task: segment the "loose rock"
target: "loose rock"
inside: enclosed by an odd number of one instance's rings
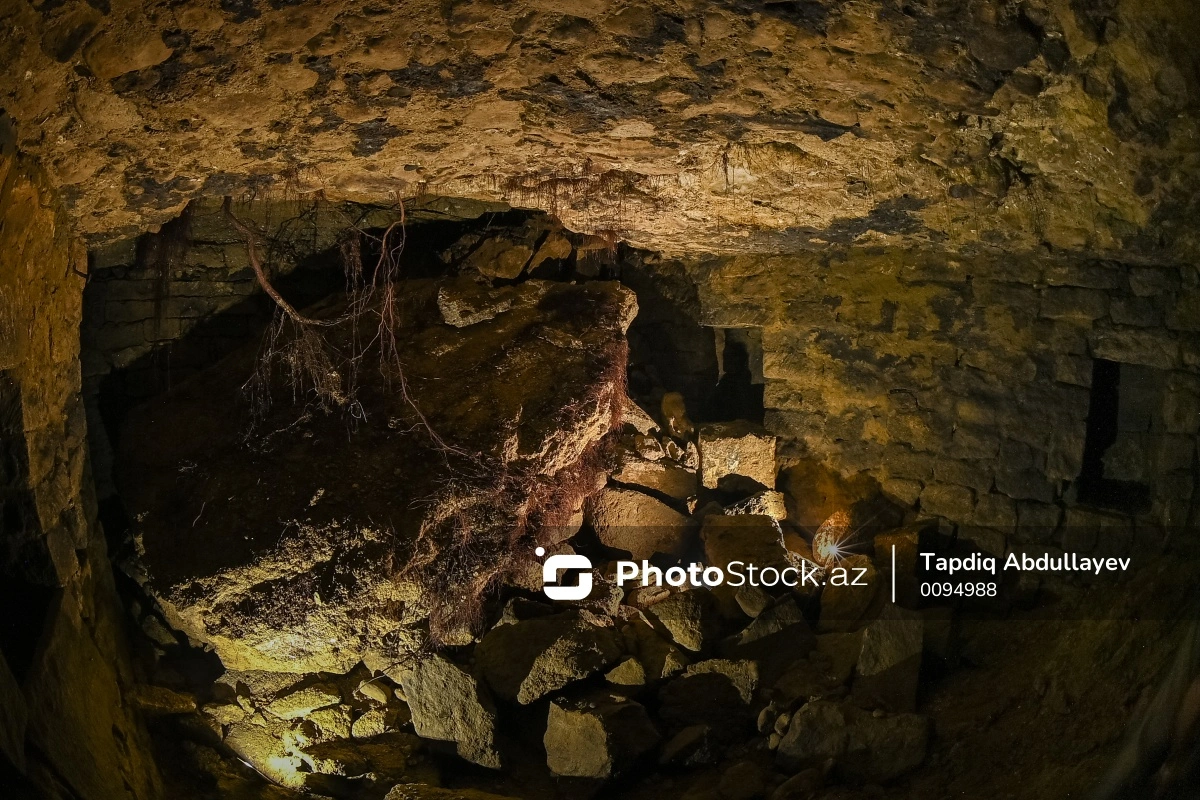
[[[634,490],[606,487],[588,503],[589,517],[599,539],[605,546],[629,552],[634,560],[648,559],[656,553],[679,556],[687,545],[693,526],[688,518],[653,497]]]
[[[436,655],[418,662],[400,675],[409,703],[415,733],[423,738],[456,742],[458,755],[466,760],[489,768],[498,768],[502,765],[495,743],[496,709],[486,689],[478,684],[474,677],[446,658]]]
[[[636,702],[612,695],[596,694],[578,700],[560,699],[551,703],[544,741],[548,766],[553,773],[560,776],[600,779],[606,779],[620,774],[659,742],[659,734],[651,722],[645,708]]]
[[[876,716],[856,708],[818,699],[805,705],[794,715],[777,751],[777,762],[786,769],[799,770],[808,767],[819,767],[832,759],[836,769],[845,779],[863,782],[880,782],[890,780],[918,766],[925,758],[929,730],[926,718],[913,714]]]
[[[498,626],[484,636],[476,649],[476,659],[489,686],[502,699],[526,704],[602,669],[616,660],[621,654],[620,640],[612,628],[599,627],[581,618],[578,612],[574,611]]]
[[[701,426],[698,439],[702,484],[708,488],[718,488],[728,476],[737,476],[748,479],[769,488],[773,488],[775,483],[775,459],[776,437],[759,427],[744,421]]]

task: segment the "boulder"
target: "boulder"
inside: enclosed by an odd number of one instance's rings
[[[815,698],[835,698],[845,695],[844,681],[839,679],[820,658],[795,660],[774,682],[769,694],[773,702],[782,708],[793,708]]]
[[[547,755],[547,764],[554,775],[568,777],[606,779],[619,775],[657,744],[660,738],[644,707],[638,703],[616,695],[593,694],[579,699],[557,699],[551,703],[543,740]]]
[[[621,420],[625,430],[631,430],[638,434],[648,436],[658,430],[658,424],[639,404],[630,398],[626,398],[623,408]]]
[[[722,743],[711,725],[703,724],[696,724],[685,727],[669,739],[662,747],[659,758],[660,764],[676,766],[691,766],[714,763],[720,759]]]
[[[770,800],[810,800],[822,786],[823,776],[820,770],[816,768],[810,768],[801,771],[786,780],[778,786],[770,796]]]
[[[486,688],[479,685],[474,677],[444,657],[436,655],[417,662],[398,676],[408,699],[414,731],[421,738],[456,742],[459,757],[489,768],[498,768],[502,765],[495,743],[496,709]]]
[[[835,677],[839,683],[847,683],[854,671],[862,646],[863,631],[841,633],[824,633],[816,636],[816,650],[831,675]]]
[[[743,760],[734,763],[723,772],[719,780],[717,789],[721,797],[725,800],[751,800],[764,795],[766,788],[766,782],[764,772],[758,764],[750,760]]]
[[[666,724],[676,729],[699,724],[711,725],[721,736],[735,736],[750,726],[753,721],[751,706],[758,684],[758,667],[753,661],[738,661],[723,659],[712,659],[691,664],[682,675],[672,679],[659,692],[659,716]]]
[[[715,606],[711,594],[702,588],[672,594],[665,599],[649,607],[646,611],[647,616],[661,629],[665,631],[673,642],[688,651],[697,653],[704,649],[707,642],[714,635],[717,625]]]
[[[625,453],[618,468],[611,476],[613,481],[620,484],[636,487],[641,490],[678,501],[685,501],[697,494],[699,483],[695,471],[687,469],[668,459],[652,461],[640,457],[632,453]]]
[[[386,734],[362,741],[340,740],[316,743],[302,748],[303,762],[311,766],[313,773],[351,779],[362,779],[387,784],[398,782],[421,783],[439,783],[438,769],[424,754],[424,743],[412,734],[400,732]]]
[[[455,327],[462,328],[493,319],[497,316],[514,308],[534,306],[545,294],[546,284],[533,281],[514,286],[491,288],[465,276],[439,288],[437,296],[437,305],[444,322]]]
[[[338,704],[341,698],[335,687],[327,684],[321,684],[308,687],[292,693],[283,695],[268,704],[265,709],[275,716],[285,720],[291,720],[309,716],[316,710]]]
[[[730,476],[736,476],[747,479],[768,488],[774,488],[776,479],[775,462],[776,438],[760,427],[744,421],[704,425],[699,430],[698,443],[702,484],[709,489],[722,488],[724,479]]]
[[[746,565],[753,565],[760,570],[769,567],[779,571],[800,565],[800,559],[785,547],[782,531],[777,522],[769,516],[745,515],[726,516],[718,514],[711,514],[705,517],[701,531],[707,564],[727,569],[731,562],[739,561]],[[783,588],[781,583],[775,588]]]
[[[846,780],[869,783],[891,780],[918,766],[925,758],[929,733],[928,719],[915,714],[877,715],[852,707],[821,699],[806,704],[792,716],[787,732],[779,744],[776,755],[778,764],[785,769],[795,771],[832,762],[836,771]]]
[[[784,493],[771,489],[759,492],[725,507],[725,513],[731,515],[752,515],[767,516],[777,521],[783,521],[787,516],[787,511]]]
[[[533,618],[495,627],[484,636],[475,650],[477,663],[486,681],[497,696],[507,701],[526,704],[601,670],[618,659],[622,652],[620,638],[612,627],[601,627],[573,611],[548,616]]]
[[[520,276],[533,254],[533,250],[528,244],[515,242],[500,236],[493,236],[484,240],[467,258],[464,266],[475,269],[485,277],[511,280]]]
[[[860,654],[857,660],[853,693],[856,701],[869,707],[880,707],[894,711],[911,711],[915,709],[923,648],[924,619],[920,613],[889,604],[884,607],[879,616],[864,629]]]
[[[138,554],[128,569],[158,601],[172,627],[213,648],[227,668],[299,673],[347,671],[360,661],[393,663],[397,650],[420,649],[426,626],[442,643],[469,642],[488,586],[533,561],[532,531],[564,525],[602,471],[595,451],[624,406],[625,331],[637,309],[631,293],[614,283],[554,284],[530,281],[512,289],[482,290],[482,306],[525,298],[461,329],[443,323],[438,298],[447,283],[412,281],[403,298],[403,324],[393,331],[403,360],[406,391],[377,368],[378,354],[366,353],[359,377],[355,425],[342,413],[325,413],[294,393],[281,372],[268,370],[270,403],[252,429],[242,387],[256,371],[259,341],[131,413],[126,422],[119,485],[135,529]],[[332,347],[367,346],[379,332],[370,326],[341,324],[321,330]]]
[[[740,632],[722,643],[722,654],[729,658],[753,660],[757,662],[764,681],[770,683],[792,663],[807,656],[815,647],[815,637],[794,599],[789,597],[765,610]]]
[[[647,680],[656,681],[677,674],[688,666],[690,659],[683,650],[659,634],[649,622],[641,618],[634,618],[622,630],[627,648],[635,654],[645,673]]]
[[[693,526],[689,519],[654,497],[634,490],[612,487],[606,487],[588,502],[589,519],[600,541],[607,547],[628,552],[634,560],[648,559],[656,553],[679,556],[687,546]]]
[[[687,413],[685,400],[679,392],[669,392],[664,395],[661,401],[660,408],[666,430],[672,437],[682,440],[689,440],[696,430]]]

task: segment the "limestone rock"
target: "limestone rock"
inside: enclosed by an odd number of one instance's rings
[[[402,781],[414,783],[438,783],[437,768],[422,757],[424,745],[418,737],[408,733],[399,732],[387,734],[364,741],[339,740],[314,744],[303,748],[304,760],[311,764],[315,773],[351,778],[369,778],[380,783]]]
[[[468,258],[466,265],[475,269],[485,276],[495,278],[511,280],[520,276],[533,253],[532,249],[524,243],[515,243],[499,237],[487,238]]]
[[[667,633],[673,642],[686,650],[697,653],[703,649],[716,630],[715,610],[712,597],[708,591],[700,588],[671,594],[665,599],[649,607],[645,614]]]
[[[624,660],[605,674],[605,679],[616,686],[633,687],[643,686],[647,681],[646,669],[637,658],[631,657]]]
[[[480,642],[476,649],[477,662],[489,686],[502,699],[526,704],[600,670],[617,660],[621,652],[619,638],[613,629],[594,625],[575,612],[566,612],[557,615],[535,618],[493,628]]]
[[[383,800],[519,800],[511,796],[495,794],[474,789],[449,789],[424,784],[408,783],[402,783],[394,787],[384,796]]]
[[[695,431],[694,426],[687,414],[686,405],[682,394],[675,392],[669,392],[663,396],[660,407],[663,421],[668,433],[677,439],[684,440],[690,439]]]
[[[687,544],[693,526],[689,519],[654,497],[634,490],[611,487],[606,487],[589,501],[588,506],[590,521],[600,540],[605,546],[629,552],[634,560],[647,559],[658,552],[670,555],[680,555]]]
[[[617,471],[612,474],[612,480],[618,483],[631,485],[650,492],[680,501],[684,501],[696,495],[698,490],[698,479],[695,471],[687,469],[672,461],[666,460],[650,461],[632,454],[625,454]],[[751,510],[745,513],[756,513]]]
[[[290,694],[283,695],[266,706],[267,711],[281,719],[290,720],[308,716],[318,709],[324,708],[339,703],[341,699],[335,688],[328,685],[318,685],[305,688]]]
[[[559,699],[551,703],[544,741],[548,765],[552,773],[559,776],[601,779],[617,776],[658,743],[659,736],[644,707],[633,701],[612,695],[594,694],[577,700]]]
[[[648,680],[655,681],[677,674],[689,665],[690,659],[683,650],[662,636],[645,619],[635,618],[623,630],[627,648],[636,654]]]
[[[154,449],[131,445],[120,460],[122,495],[135,523],[140,552],[130,571],[156,596],[171,626],[213,647],[228,668],[297,672],[344,672],[379,650],[419,647],[423,620],[442,641],[470,641],[469,624],[483,602],[477,588],[532,561],[532,543],[516,548],[508,537],[543,518],[558,523],[569,517],[601,471],[589,454],[609,431],[624,400],[625,330],[637,309],[631,293],[611,283],[545,284],[530,281],[515,290],[497,289],[483,300],[541,295],[535,303],[519,304],[461,329],[442,325],[436,299],[443,283],[415,283],[405,324],[396,330],[409,393],[430,427],[452,451],[443,451],[395,387],[373,368],[361,369],[359,398],[367,415],[348,432],[342,414],[313,413],[274,386],[277,400],[247,439],[243,425],[230,423],[260,348],[256,342],[172,393],[130,413],[122,442],[156,441]],[[352,332],[335,326],[327,335],[345,347]]]
[[[857,661],[854,694],[860,701],[895,711],[912,712],[915,707],[923,647],[923,618],[920,613],[887,604],[878,616],[863,632],[862,649]]]
[[[466,327],[489,320],[515,307],[528,307],[537,303],[545,294],[545,284],[538,282],[527,282],[519,285],[491,289],[467,278],[461,278],[453,283],[439,288],[437,296],[437,305],[443,319],[447,324],[460,328]]]
[[[752,564],[760,570],[770,567],[778,571],[799,565],[799,561],[785,546],[782,531],[776,521],[767,516],[751,515],[726,516],[720,515],[710,515],[705,517],[701,532],[707,563],[727,569],[730,563],[740,561],[747,566]]]
[[[187,714],[195,711],[197,707],[195,698],[191,695],[164,687],[158,686],[141,685],[135,687],[133,691],[129,694],[129,698],[133,705],[145,713],[155,715]]]
[[[733,476],[749,479],[768,488],[774,488],[776,477],[775,455],[776,437],[747,421],[706,425],[701,427],[698,440],[702,484],[708,488],[717,488],[722,485],[722,479]]]
[[[772,489],[760,492],[726,507],[725,513],[731,515],[752,515],[767,516],[777,521],[782,521],[787,518],[785,495],[781,492]]]
[[[777,762],[788,770],[798,770],[814,766],[819,767],[829,760],[834,761],[836,771],[847,779],[864,782],[880,782],[890,780],[918,766],[925,758],[929,730],[928,721],[919,715],[905,714],[878,717],[855,708],[818,699],[805,705],[793,715],[790,725],[777,750]]]
[[[679,728],[697,724],[711,725],[723,735],[735,734],[752,722],[751,704],[758,685],[758,670],[755,662],[712,659],[693,664],[681,675],[668,682],[659,693],[661,719],[672,727]]]
[[[816,768],[810,768],[799,772],[779,785],[770,796],[770,800],[808,800],[813,797],[822,784],[822,775],[820,770]]]
[[[714,763],[720,758],[721,750],[720,738],[711,726],[706,724],[696,724],[687,726],[674,735],[663,745],[659,760],[662,765],[689,766]]]
[[[721,797],[727,800],[751,800],[762,795],[766,788],[765,777],[760,766],[751,760],[744,760],[735,763],[726,769],[721,776],[717,787]]]
[[[498,768],[502,765],[495,743],[496,709],[487,690],[479,685],[474,677],[444,657],[437,655],[419,661],[400,675],[411,712],[414,731],[422,738],[456,742],[459,756],[481,766]]]
[[[658,423],[639,405],[632,399],[626,398],[622,414],[622,423],[641,435],[649,435],[658,430]]]
[[[764,680],[770,682],[790,664],[807,656],[815,647],[815,638],[796,601],[789,597],[762,612],[741,632],[722,643],[722,654],[729,658],[754,660],[759,663],[759,668]]]

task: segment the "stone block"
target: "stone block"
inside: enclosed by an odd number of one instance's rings
[[[975,525],[993,528],[1011,533],[1015,528],[1017,521],[1016,503],[1008,496],[996,493],[980,494],[977,499],[972,520]]]
[[[940,483],[931,483],[925,487],[920,496],[921,513],[940,516],[953,521],[966,521],[972,517],[975,503],[975,494],[969,487]]]
[[[598,693],[576,699],[558,699],[551,703],[544,740],[548,766],[553,774],[563,777],[605,779],[621,774],[658,743],[660,738],[643,705],[614,694]]]
[[[1054,379],[1060,382],[1078,386],[1090,388],[1092,382],[1093,360],[1081,355],[1056,355],[1054,363]]]
[[[947,454],[957,458],[980,459],[994,459],[999,451],[1000,439],[992,429],[963,425],[954,430]]]
[[[1115,328],[1108,330],[1095,332],[1088,338],[1094,356],[1122,363],[1135,364],[1165,369],[1176,367],[1180,359],[1180,341],[1166,331],[1152,329]]]
[[[1106,316],[1109,312],[1108,296],[1101,290],[1066,287],[1050,287],[1042,292],[1040,300],[1040,316],[1052,319],[1088,322]]]
[[[1024,541],[1042,542],[1051,540],[1056,532],[1063,513],[1062,508],[1057,505],[1028,501],[1018,501],[1016,505],[1017,521],[1017,538]]]
[[[924,486],[921,481],[895,478],[897,479],[886,479],[881,482],[882,491],[885,496],[905,506],[910,506],[916,503]]]
[[[921,481],[926,481],[932,477],[937,457],[930,453],[916,452],[903,445],[890,445],[885,448],[881,464],[888,477]]]
[[[1130,288],[1134,295],[1141,297],[1148,297],[1174,291],[1178,288],[1180,283],[1178,271],[1170,268],[1148,267],[1130,267],[1128,275]]]
[[[110,322],[118,323],[125,322],[138,322],[153,318],[155,314],[155,305],[153,301],[145,300],[131,301],[112,301],[106,304],[105,311],[105,319]]]
[[[765,430],[748,422],[739,421],[701,426],[698,439],[701,479],[705,488],[716,488],[729,476],[738,476],[752,480],[768,488],[774,488],[776,437]]]
[[[1175,433],[1196,434],[1200,429],[1200,393],[1185,389],[1179,389],[1165,393],[1163,407],[1163,421],[1168,432]]]
[[[997,471],[995,485],[998,491],[1018,500],[1034,500],[1044,503],[1051,503],[1055,498],[1055,488],[1045,475],[1032,469],[1016,470],[1003,470]]]
[[[1061,286],[1111,290],[1119,287],[1121,280],[1121,271],[1118,267],[1099,262],[1087,263],[1060,264],[1048,266],[1043,272],[1042,281],[1050,286]]]
[[[1176,330],[1192,332],[1200,331],[1200,292],[1194,289],[1183,292],[1178,298],[1174,306],[1168,312],[1166,316],[1167,327]]]
[[[989,462],[967,461],[947,458],[943,458],[935,463],[933,480],[939,483],[954,484],[968,487],[978,492],[986,492],[990,490],[993,480],[991,471],[984,466]]]
[[[1123,297],[1113,299],[1110,305],[1110,315],[1114,324],[1141,327],[1152,327],[1161,324],[1162,320],[1161,312],[1154,302],[1147,298],[1135,297]]]

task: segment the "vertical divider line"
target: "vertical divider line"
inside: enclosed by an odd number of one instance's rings
[[[896,601],[896,547],[894,543],[891,547],[891,582],[892,586],[891,599],[894,605]]]

